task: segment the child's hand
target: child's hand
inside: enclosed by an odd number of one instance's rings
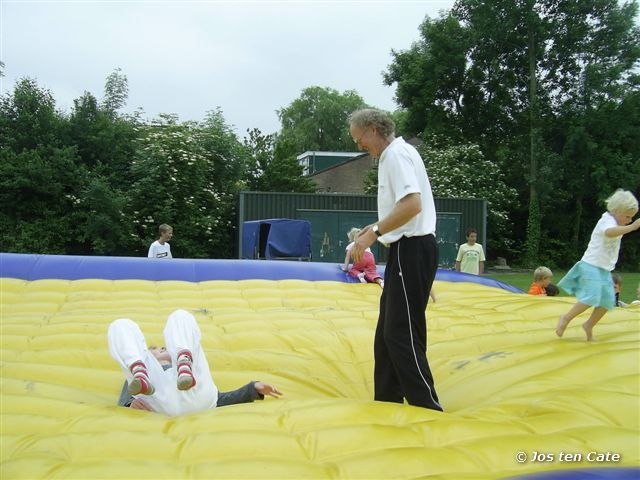
[[[637,218],[632,224],[633,229],[636,230],[640,229],[640,218]]]
[[[130,408],[147,411],[154,412],[154,410],[147,402],[140,398],[136,398],[130,403]]]
[[[254,387],[258,393],[264,396],[270,396],[274,398],[278,398],[283,395],[275,386],[261,382],[255,382]]]

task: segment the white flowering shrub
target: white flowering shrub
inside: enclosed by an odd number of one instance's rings
[[[505,183],[504,176],[497,164],[485,158],[479,147],[474,144],[453,145],[443,148],[435,148],[425,144],[419,147],[418,150],[425,163],[434,196],[445,198],[461,198],[486,199],[488,203],[488,242],[491,250],[497,249],[504,250],[510,247],[510,240],[505,234],[507,229],[509,205],[515,203],[517,196],[517,190]],[[377,194],[377,170],[371,170],[365,177],[365,192],[369,194]]]
[[[130,197],[130,208],[135,215],[140,248],[146,248],[158,235],[158,225],[165,223],[172,225],[174,229],[172,248],[177,256],[193,258],[222,258],[231,256],[233,227],[234,199],[245,160],[243,156],[244,150],[232,131],[225,123],[220,112],[210,112],[206,120],[200,123],[192,122],[178,123],[174,116],[162,116],[155,125],[147,126],[140,134],[138,150],[132,169],[135,178]]]
[[[504,176],[497,164],[485,158],[479,147],[474,144],[453,145],[445,148],[438,149],[425,144],[418,148],[423,159],[429,176],[434,196],[448,198],[470,198],[487,200],[488,228],[487,237],[492,250],[496,248],[508,247],[508,241],[504,234],[507,226],[509,205],[516,201],[517,195],[516,189],[507,185],[504,180]]]

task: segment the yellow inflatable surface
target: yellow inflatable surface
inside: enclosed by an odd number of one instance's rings
[[[586,343],[578,317],[559,340],[554,333],[557,317],[574,303],[570,298],[533,297],[475,284],[436,281],[437,303],[428,305],[428,355],[445,413],[372,401],[373,338],[380,292],[379,286],[322,281],[260,280],[191,282],[126,280],[28,280],[1,279],[1,479],[37,478],[242,478],[337,478],[354,479],[425,478],[454,479],[501,478],[548,470],[620,468],[640,465],[639,415],[640,405],[640,308],[618,309],[607,314],[594,331],[598,342]],[[203,334],[203,344],[217,385],[225,391],[258,379],[274,384],[285,393],[284,398],[227,407],[176,418],[116,406],[124,377],[107,351],[106,327],[114,318],[128,317],[138,322],[150,343],[162,343],[162,330],[168,314],[179,307],[194,312]]]

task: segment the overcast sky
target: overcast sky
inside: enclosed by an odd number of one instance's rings
[[[391,49],[404,50],[419,38],[418,28],[426,16],[433,18],[452,7],[453,0],[391,1],[170,1],[21,1],[0,0],[0,58],[5,64],[5,77],[0,79],[2,95],[13,90],[16,79],[27,76],[36,79],[39,85],[52,91],[58,108],[68,113],[77,97],[87,90],[102,99],[105,79],[118,66],[128,78],[129,96],[126,112],[142,108],[149,119],[160,113],[177,113],[181,120],[203,120],[206,111],[220,106],[227,122],[234,125],[239,136],[244,137],[246,129],[257,127],[264,133],[274,133],[281,127],[275,110],[288,106],[308,86],[330,87],[339,91],[356,90],[368,104],[387,110],[395,110],[394,87],[383,86],[382,73],[391,62]]]

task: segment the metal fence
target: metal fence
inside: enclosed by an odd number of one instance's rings
[[[237,239],[236,251],[239,259],[242,251],[242,230],[244,221],[277,218],[304,219],[312,222],[312,248],[314,261],[341,262],[344,258],[344,248],[346,240],[346,233],[351,226],[362,226],[377,220],[377,199],[375,195],[312,193],[253,192],[246,191],[238,194],[237,207]],[[449,267],[459,245],[466,241],[465,234],[467,229],[473,227],[478,231],[478,242],[484,246],[486,252],[486,229],[487,203],[485,199],[463,199],[435,198],[437,216],[437,235],[440,246],[441,267]],[[386,260],[386,249],[376,244],[374,251],[377,261],[383,264]]]

